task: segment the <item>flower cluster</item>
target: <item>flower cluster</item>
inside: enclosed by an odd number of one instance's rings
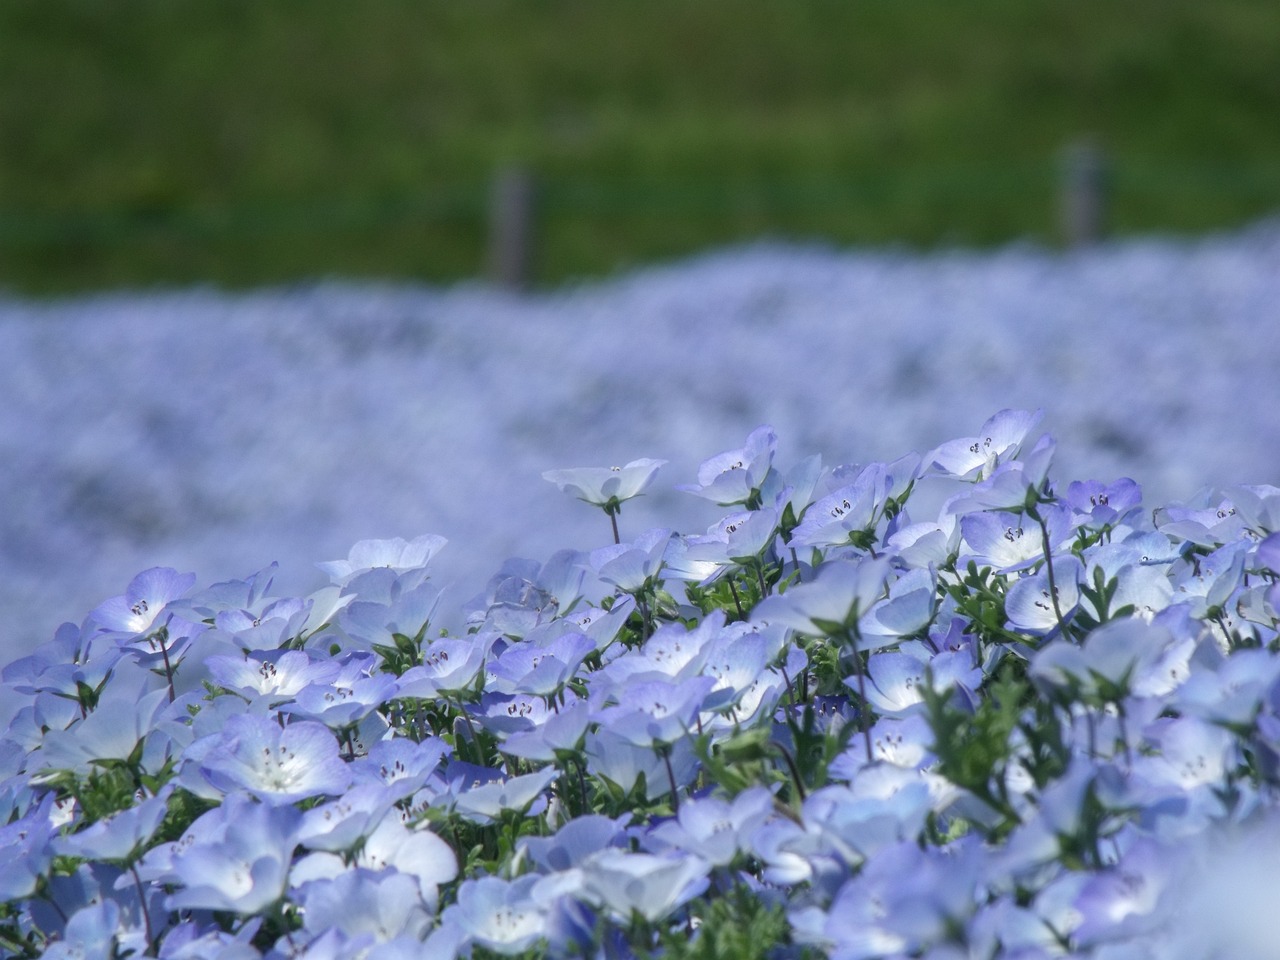
[[[611,543],[537,561],[509,560],[470,606],[465,633],[432,629],[440,595],[430,575],[442,538],[360,542],[345,560],[320,565],[333,583],[308,598],[273,596],[274,569],[196,590],[194,576],[156,567],[2,674],[0,704],[0,954],[17,957],[295,958],[748,956],[1037,960],[1065,956],[1144,960],[1272,956],[1270,869],[1280,851],[1280,487],[1238,487],[1146,512],[1134,481],[1052,483],[1053,439],[1034,435],[1039,413],[1000,411],[972,435],[890,462],[824,468],[816,456],[783,471],[769,427],[705,462],[687,491],[727,510],[698,535],[657,528],[624,540],[618,524],[624,503],[650,485],[661,461],[550,472],[546,478],[607,515]],[[913,518],[916,503],[942,504]]]

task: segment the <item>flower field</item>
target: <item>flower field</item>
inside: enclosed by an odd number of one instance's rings
[[[585,957],[1092,958],[1146,960],[1274,957],[1274,864],[1280,853],[1280,486],[1234,485],[1175,502],[1148,501],[1139,482],[1120,475],[1060,481],[1042,411],[1004,409],[948,441],[858,464],[781,455],[778,433],[764,425],[675,478],[676,493],[711,516],[691,532],[649,523],[642,510],[674,466],[656,458],[544,472],[597,532],[595,549],[563,549],[540,561],[507,561],[452,626],[440,627],[445,538],[363,540],[320,568],[330,583],[303,595],[278,589],[276,565],[217,583],[156,566],[2,673],[5,731],[0,750],[0,950],[7,956],[217,958]]]
[[[776,427],[780,455],[790,462],[820,450],[829,462],[885,461],[969,432],[1001,408],[1045,409],[1045,429],[1059,438],[1058,469],[1068,478],[1133,476],[1152,504],[1192,498],[1203,485],[1276,482],[1280,465],[1280,229],[1264,225],[1192,240],[1130,239],[1067,255],[1021,245],[988,252],[852,250],[772,244],[735,248],[553,292],[516,298],[477,284],[442,287],[327,282],[233,294],[209,288],[128,291],[49,301],[0,296],[0,451],[0,619],[0,663],[24,655],[126,585],[133,572],[159,565],[198,572],[204,583],[237,578],[278,560],[277,589],[305,597],[327,581],[314,562],[342,555],[358,540],[437,534],[450,541],[432,577],[446,589],[437,620],[457,630],[465,607],[507,556],[545,560],[560,548],[591,549],[609,532],[538,477],[567,463],[627,463],[643,455],[670,460],[663,479],[629,507],[632,524],[701,530],[710,519],[703,503],[672,488],[692,476],[708,451],[731,448],[762,422]]]

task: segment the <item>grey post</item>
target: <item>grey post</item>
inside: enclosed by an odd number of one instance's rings
[[[1102,240],[1106,227],[1108,182],[1109,178],[1105,154],[1093,139],[1081,139],[1067,146],[1061,156],[1060,207],[1060,223],[1064,243],[1070,247],[1084,247]]]
[[[527,290],[532,279],[533,239],[535,220],[536,186],[532,173],[524,167],[512,166],[499,170],[492,181],[490,196],[488,266],[490,279],[498,285],[517,292]]]

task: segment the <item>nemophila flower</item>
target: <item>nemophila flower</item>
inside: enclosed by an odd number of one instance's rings
[[[1018,510],[1036,503],[1044,492],[1049,469],[1056,449],[1056,442],[1048,435],[1043,435],[1030,451],[1023,453],[1019,459],[1000,463],[963,494],[948,501],[947,508],[950,512],[961,514],[979,510],[1003,509]]]
[[[486,658],[497,636],[493,634],[474,634],[459,638],[440,638],[422,649],[422,664],[405,671],[400,677],[399,697],[428,700],[439,696],[460,693],[471,688],[483,670]]]
[[[553,711],[544,714],[540,723],[530,729],[507,735],[502,746],[503,753],[529,760],[549,762],[556,760],[566,753],[579,750],[585,733],[590,721],[591,709],[587,701],[569,697],[566,702]]]
[[[931,566],[942,567],[957,553],[960,539],[959,519],[955,514],[944,513],[937,521],[906,523],[888,535],[884,544],[886,551],[894,557],[899,564],[909,569],[926,569]]]
[[[552,470],[543,473],[543,478],[554,484],[563,492],[603,509],[609,516],[616,516],[622,503],[639,495],[649,486],[657,472],[668,461],[651,459],[638,459],[620,467],[587,467]]]
[[[1065,639],[1054,640],[1041,647],[1030,660],[1029,675],[1036,682],[1071,696],[1085,697],[1090,703],[1118,701],[1129,694],[1135,682],[1143,677],[1150,664],[1155,663],[1173,639],[1166,630],[1137,618],[1127,618],[1109,622],[1092,631],[1081,645]]]
[[[627,840],[625,828],[633,815],[626,814],[613,818],[598,814],[589,814],[572,819],[553,835],[548,837],[524,836],[518,842],[518,846],[532,862],[546,872],[564,872],[578,866],[589,856],[607,848],[622,846]]]
[[[342,794],[351,783],[351,771],[339,755],[339,745],[332,732],[321,724],[308,721],[293,722],[284,727],[268,717],[248,715],[230,717],[222,731],[203,753],[198,763],[199,773],[214,787],[224,792],[243,790],[269,804],[287,804],[313,797]]]
[[[219,806],[202,815],[190,829],[193,841],[173,845],[165,881],[181,888],[167,898],[170,910],[202,909],[227,911],[243,915],[259,913],[280,901],[284,896],[301,813],[289,804],[268,805],[255,802],[243,794],[232,794]]]
[[[545,625],[547,632],[570,631],[581,632],[590,638],[597,650],[604,651],[617,636],[636,607],[635,599],[628,595],[617,599],[609,610],[602,607],[579,607],[550,624]],[[537,627],[526,639],[532,641],[537,639]]]
[[[1129,564],[1121,567],[1109,576],[1104,575],[1104,580],[1114,580],[1114,591],[1105,613],[1094,600],[1092,596],[1084,595],[1080,597],[1082,608],[1098,619],[1106,619],[1127,608],[1136,616],[1146,620],[1150,620],[1173,603],[1174,589],[1165,567],[1153,564]],[[1085,570],[1081,582],[1088,583],[1094,578],[1097,567],[1093,564],[1095,557],[1090,557],[1090,564]]]
[[[396,635],[419,639],[424,634],[439,605],[442,590],[429,582],[406,589],[393,588],[391,597],[386,601],[357,599],[338,614],[338,623],[342,631],[362,649],[372,649],[378,646],[396,648]]]
[[[710,535],[687,536],[675,535],[668,544],[664,557],[663,575],[665,580],[693,582],[706,585],[728,572],[730,561],[725,548],[725,541]]]
[[[0,827],[0,862],[5,866],[0,872],[0,896],[6,901],[14,901],[31,896],[51,866],[54,852],[51,843],[59,827],[54,821],[55,797],[48,792],[41,800],[26,811],[24,815]]]
[[[428,736],[420,742],[404,737],[381,740],[371,745],[366,755],[349,763],[355,784],[383,784],[391,790],[396,799],[403,799],[418,791],[437,770],[442,760],[452,752],[448,744],[438,737]]]
[[[158,955],[165,960],[260,960],[262,954],[251,945],[262,924],[262,918],[249,918],[232,933],[190,921],[179,923],[165,934]]]
[[[705,661],[708,646],[725,628],[726,617],[723,611],[714,610],[691,628],[679,622],[662,624],[638,649],[631,649],[612,660],[592,676],[593,690],[603,690],[605,683],[620,685],[633,681],[686,679],[697,674]]]
[[[175,608],[188,618],[203,621],[214,620],[219,613],[233,610],[250,611],[259,610],[271,602],[268,597],[275,578],[279,571],[279,562],[272,563],[247,577],[217,582],[201,589],[174,604]]]
[[[751,787],[729,801],[714,797],[702,797],[682,803],[676,817],[658,824],[645,835],[642,841],[646,848],[655,853],[682,851],[696,856],[713,866],[728,866],[741,850],[750,850],[750,841],[756,830],[774,814],[774,795],[766,787]]]
[[[401,795],[383,782],[377,781],[357,784],[345,792],[342,796],[306,810],[298,829],[297,838],[300,844],[310,849],[337,852],[353,850],[379,825]]]
[[[976,844],[960,838],[942,851],[908,842],[896,844],[881,851],[866,864],[860,874],[845,885],[832,903],[825,932],[837,945],[835,956],[877,956],[889,943],[897,943],[889,951],[922,955],[924,948],[950,940],[956,930],[963,930],[975,907],[973,890],[983,880],[981,852]]]
[[[1141,837],[1133,841],[1124,851],[1119,861],[1108,869],[1095,873],[1085,881],[1073,905],[1081,920],[1071,933],[1074,941],[1084,948],[1155,933],[1171,919],[1160,910],[1162,896],[1175,882],[1180,866],[1177,852],[1149,838]]]
[[[652,680],[638,680],[626,683],[615,691],[613,697],[619,702],[596,711],[592,718],[596,722],[611,729],[637,745],[646,746],[670,744],[681,738],[693,728],[707,696],[717,683],[713,677],[697,676],[680,681]]]
[[[457,860],[450,846],[428,829],[410,829],[395,815],[384,817],[358,848],[353,861],[353,866],[377,873],[392,871],[412,877],[417,881],[419,895],[433,914],[437,908],[440,886],[456,878],[458,870]],[[301,858],[292,870],[291,883],[296,889],[318,880],[331,880],[342,875],[351,866],[343,858],[327,852],[316,852]]]
[[[990,475],[997,465],[1016,456],[1026,436],[1042,420],[1043,410],[1031,412],[1006,409],[995,414],[984,423],[976,436],[956,439],[940,445],[922,459],[929,472],[964,480],[980,480]]]
[[[1038,524],[1019,514],[1000,511],[965,514],[960,521],[963,541],[956,567],[962,567],[971,559],[980,566],[988,566],[1002,574],[1023,569],[1045,558],[1044,539]],[[1056,550],[1073,536],[1070,510],[1059,504],[1042,509],[1051,550]]]
[[[793,548],[839,546],[858,542],[860,538],[872,534],[884,508],[893,478],[885,464],[873,463],[860,471],[852,481],[843,485],[809,505],[799,523],[792,533],[787,545]]]
[[[459,886],[456,904],[445,911],[444,921],[457,925],[469,942],[502,955],[512,955],[529,950],[546,936],[547,912],[533,899],[532,891],[539,878],[535,875],[527,875],[510,881],[491,876],[465,881]]]
[[[90,619],[104,630],[132,636],[145,634],[155,626],[163,625],[163,620],[157,622],[168,603],[181,597],[195,584],[195,573],[181,574],[171,568],[155,567],[139,573],[129,584],[124,594],[106,600],[90,613]]]
[[[526,693],[545,696],[558,692],[575,673],[585,657],[594,650],[594,644],[585,634],[569,633],[537,645],[527,642],[511,645],[500,655],[489,662],[486,686],[499,693]]]
[[[931,750],[936,736],[924,716],[919,713],[909,713],[901,717],[887,716],[880,717],[870,730],[873,747],[873,763],[884,763],[912,770],[922,770],[932,764],[936,759]],[[832,780],[851,782],[867,764],[865,753],[860,749],[849,748],[831,762],[827,772]]]
[[[304,931],[315,937],[335,928],[349,937],[371,936],[373,943],[382,944],[403,936],[420,942],[432,926],[433,914],[421,897],[418,884],[412,875],[393,872],[378,872],[357,868],[345,871],[332,878],[313,881],[305,885],[300,896]]]
[[[337,584],[349,585],[354,578],[363,573],[377,569],[389,569],[398,575],[419,571],[423,572],[435,554],[447,544],[447,540],[440,536],[428,534],[409,541],[399,538],[362,540],[354,544],[345,560],[322,562],[316,565]]]
[[[448,777],[455,811],[467,819],[483,824],[499,818],[506,811],[532,814],[546,807],[544,792],[561,773],[556,767],[550,766],[538,771],[520,776],[495,778],[479,784],[464,786],[452,777],[452,766]]]
[[[728,732],[755,725],[765,717],[774,715],[784,696],[789,697],[787,677],[802,677],[808,659],[802,650],[795,648],[787,653],[782,665],[762,670],[751,682],[746,682],[744,672],[727,685],[719,683],[703,704],[709,709],[718,711],[710,717],[700,717],[704,732],[715,734]],[[727,696],[732,689],[732,698]]]
[[[439,809],[454,810],[477,823],[486,823],[499,818],[506,809],[520,813],[531,807],[527,815],[535,815],[548,807],[542,792],[559,776],[559,770],[551,766],[516,778],[491,767],[478,767],[474,764],[454,760],[444,772],[445,791],[430,802]]]
[[[542,565],[530,560],[511,559],[507,561],[497,575],[490,579],[486,591],[468,604],[467,624],[511,636],[522,636],[539,624],[553,621],[558,614],[571,608],[580,597],[585,574],[583,553],[571,550],[560,550]]]
[[[219,686],[238,694],[251,703],[262,701],[269,706],[276,706],[289,700],[308,685],[319,683],[331,683],[342,668],[338,661],[316,658],[303,651],[287,650],[259,651],[255,656],[236,656],[214,655],[207,658],[205,664],[212,681]]]
[[[385,672],[371,673],[371,662],[366,658],[352,659],[342,665],[341,670],[331,681],[310,683],[295,694],[293,701],[280,706],[280,712],[293,717],[318,721],[335,730],[346,728],[361,721],[397,695],[399,683],[397,678]]]
[[[865,692],[868,702],[878,713],[886,715],[901,715],[923,707],[925,689],[941,692],[960,685],[972,690],[979,685],[983,677],[982,671],[974,665],[971,652],[966,651],[939,653],[925,660],[900,652],[880,652],[869,657],[867,663],[868,679],[870,683]],[[856,680],[848,678],[845,685],[856,686]]]
[[[666,556],[666,573],[669,578],[708,583],[725,573],[731,565],[747,565],[758,571],[761,559],[773,544],[778,534],[779,516],[776,507],[765,505],[755,510],[731,514],[709,528],[706,535],[695,537],[677,537],[672,540]]]
[[[1232,768],[1238,757],[1238,745],[1231,733],[1221,727],[1193,717],[1159,718],[1143,731],[1144,738],[1159,751],[1137,757],[1134,761],[1134,776],[1148,784],[1174,787],[1188,796],[1197,792],[1203,800],[1212,800],[1211,807],[1218,809],[1222,801],[1218,794],[1225,772]]]
[[[640,776],[644,776],[646,797],[651,800],[669,793],[672,779],[678,788],[688,785],[697,773],[698,764],[690,737],[682,737],[673,742],[664,757],[651,746],[639,745],[630,737],[610,727],[603,726],[587,733],[583,750],[588,772],[606,779],[628,793],[634,788]]]
[[[1171,581],[1178,599],[1191,601],[1192,615],[1197,618],[1208,617],[1213,610],[1220,617],[1230,597],[1242,584],[1246,557],[1250,546],[1244,542],[1231,542],[1204,556],[1192,554],[1182,560],[1171,572]]]
[[[761,489],[770,470],[777,443],[777,437],[771,426],[759,426],[749,435],[743,447],[727,451],[705,460],[698,469],[697,483],[692,485],[678,485],[676,489],[691,493],[724,506],[744,504],[751,508],[760,507]]]
[[[49,960],[84,960],[100,957],[106,960],[115,954],[121,918],[119,905],[113,900],[107,899],[78,910],[68,921],[61,939],[49,945],[41,956]]]
[[[880,636],[902,638],[919,634],[927,629],[936,615],[939,603],[936,571],[931,568],[910,570],[888,584],[888,594],[869,609],[859,623],[863,636]]]
[[[884,558],[856,561],[832,561],[820,567],[814,579],[794,586],[782,594],[766,597],[751,613],[751,622],[780,624],[810,635],[840,637],[857,629],[861,619],[884,594],[886,580],[890,571],[889,561]],[[869,648],[860,643],[859,648],[865,653]]]
[[[1048,635],[1057,630],[1074,615],[1080,598],[1079,587],[1085,571],[1079,559],[1071,554],[1055,559],[1052,569],[1053,576],[1051,582],[1049,565],[1045,565],[1035,572],[1024,576],[1009,586],[1005,597],[1006,625],[1009,629],[1037,636]]]
[[[133,806],[90,824],[77,832],[59,837],[52,842],[58,854],[90,860],[132,862],[140,855],[159,827],[167,812],[167,803],[176,786],[171,783],[162,787],[158,793],[140,800]]]
[[[183,685],[178,680],[179,668],[187,659],[193,650],[201,649],[207,642],[210,635],[216,633],[203,623],[195,623],[175,614],[167,617],[164,626],[137,637],[117,635],[116,643],[124,657],[138,666],[165,677],[174,684],[175,692]]]
[[[1122,478],[1109,484],[1094,480],[1086,481],[1075,481],[1069,484],[1063,497],[1065,504],[1088,520],[1077,521],[1091,528],[1098,528],[1125,523],[1134,515],[1141,503],[1141,487],[1130,478]]]
[[[283,646],[301,633],[309,618],[313,601],[290,597],[278,599],[265,604],[259,612],[241,608],[218,611],[214,618],[214,626],[235,639],[237,645],[247,650],[271,649]]]
[[[606,849],[586,859],[581,865],[584,892],[588,898],[613,912],[618,918],[629,919],[634,911],[651,922],[662,918],[706,889],[710,865],[696,856],[686,855],[673,857]]]
[[[715,685],[703,700],[704,710],[727,711],[737,704],[758,680],[771,659],[765,637],[759,633],[743,632],[735,634],[721,634],[711,642],[705,652],[703,675],[715,679]]]
[[[1230,656],[1224,656],[1215,644],[1205,644],[1196,652],[1182,683],[1164,692],[1168,694],[1168,702],[1182,713],[1237,729],[1251,726],[1280,675],[1280,657],[1266,648],[1233,650]]]
[[[146,671],[128,675],[122,671],[104,688],[95,708],[83,718],[64,729],[49,731],[45,736],[38,755],[33,760],[32,767],[47,770],[70,770],[82,776],[103,765],[105,761],[130,761],[132,757],[148,772],[157,772],[163,765],[170,744],[167,736],[156,729],[158,719],[169,703],[167,689],[149,689],[156,678]]]
[[[656,528],[648,531],[627,544],[617,544],[593,550],[590,555],[590,563],[599,579],[614,586],[626,593],[635,594],[647,589],[652,584],[662,567],[665,551],[673,535],[670,529]]]
[[[1221,497],[1206,489],[1187,502],[1168,504],[1153,511],[1153,518],[1156,528],[1170,537],[1189,541],[1198,546],[1213,548],[1240,540],[1245,536],[1247,528],[1244,517],[1240,515],[1231,500]]]
[[[554,712],[546,696],[529,693],[504,693],[487,690],[481,697],[477,707],[469,712],[475,723],[483,729],[503,739],[512,734],[527,732],[541,726]]]
[[[832,785],[823,787],[809,796],[803,803],[802,817],[807,829],[816,830],[847,865],[854,866],[884,847],[904,841],[915,841],[919,836],[934,805],[934,799],[929,786],[916,771],[885,764],[867,766],[847,785]]]

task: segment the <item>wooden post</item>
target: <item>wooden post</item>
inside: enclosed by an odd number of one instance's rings
[[[1068,247],[1077,248],[1091,245],[1101,240],[1105,232],[1107,210],[1108,174],[1105,154],[1094,141],[1086,139],[1074,142],[1062,151],[1061,162],[1060,201],[1060,224],[1064,242]]]
[[[533,238],[535,222],[536,186],[532,173],[524,167],[515,166],[500,169],[493,179],[490,193],[488,266],[490,279],[496,284],[515,292],[527,290],[532,280]]]

